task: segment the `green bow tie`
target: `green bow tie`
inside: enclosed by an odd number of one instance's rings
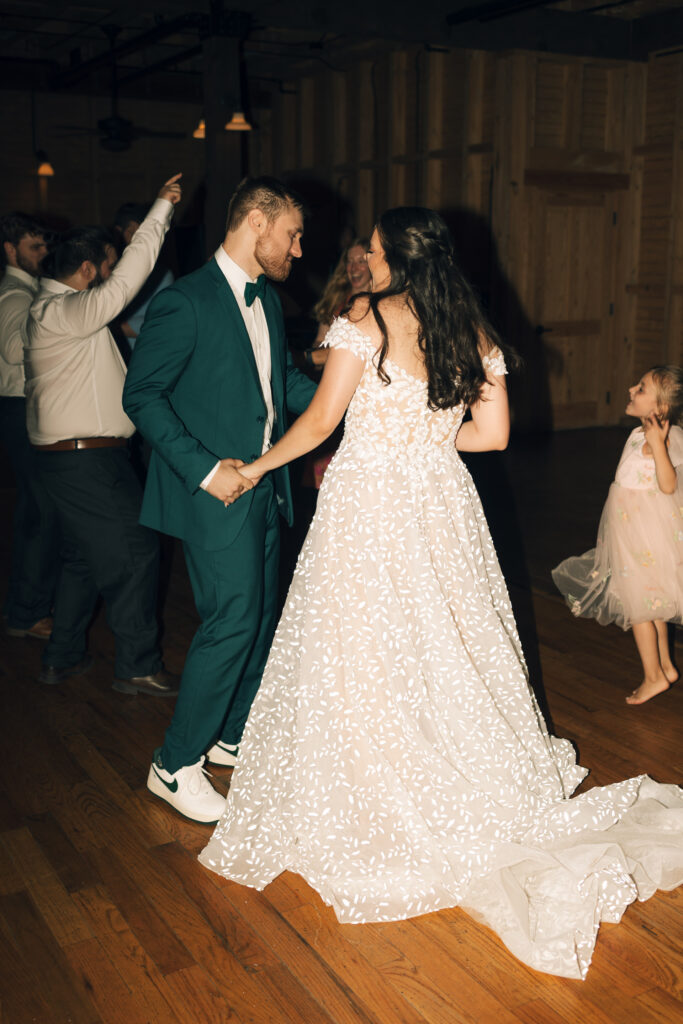
[[[251,306],[256,298],[263,300],[266,284],[266,278],[265,274],[259,275],[254,283],[249,282],[245,284],[244,296],[247,307]]]

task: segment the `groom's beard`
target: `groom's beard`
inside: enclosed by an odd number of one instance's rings
[[[269,238],[257,239],[254,253],[257,261],[268,278],[275,281],[285,281],[291,272],[292,258],[287,252],[283,255],[280,247]]]

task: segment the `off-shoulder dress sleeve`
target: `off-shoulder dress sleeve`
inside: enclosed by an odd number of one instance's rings
[[[493,375],[504,375],[508,373],[503,354],[499,347],[495,346],[488,353],[482,357],[482,364],[485,371]]]
[[[324,347],[347,350],[359,358],[367,365],[375,354],[375,344],[369,336],[363,334],[359,328],[344,317],[339,317],[334,320],[327,333],[324,340]]]

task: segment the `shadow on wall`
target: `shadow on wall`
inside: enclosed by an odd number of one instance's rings
[[[452,233],[460,267],[477,292],[488,315],[505,342],[518,352],[523,361],[522,369],[511,376],[509,383],[511,409],[515,431],[540,435],[548,434],[553,428],[552,404],[550,390],[550,369],[557,376],[563,368],[550,360],[556,359],[543,342],[543,337],[528,317],[516,292],[499,261],[496,243],[487,220],[477,212],[461,207],[441,211]]]
[[[516,292],[498,261],[496,245],[486,218],[464,207],[441,211],[452,233],[460,267],[478,294],[485,310],[504,341],[518,352],[523,361],[520,369],[510,375],[509,388],[514,430],[531,436],[537,444],[545,444],[552,429],[552,412],[547,354],[542,340],[526,315]],[[529,572],[516,503],[508,472],[507,458],[504,452],[469,453],[463,457],[479,492],[510,597],[529,673],[530,684],[552,733],[552,724],[543,681]]]

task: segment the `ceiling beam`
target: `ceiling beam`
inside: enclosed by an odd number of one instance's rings
[[[354,49],[363,39],[402,44],[431,44],[453,48],[491,51],[524,50],[603,59],[646,61],[651,52],[683,46],[683,10],[678,9],[633,20],[554,9],[554,0],[493,0],[478,4],[453,0],[433,0],[417,15],[414,0],[350,0],[332,5],[320,0],[304,0],[288,5],[260,0],[237,0],[240,10],[226,10],[214,0],[210,10],[184,11],[135,36],[127,37],[110,50],[104,40],[101,54],[67,68],[56,69],[50,80],[55,89],[69,89],[116,61],[179,34],[196,34],[197,42],[215,35],[244,37],[250,30],[279,29],[302,32],[304,37],[295,70],[290,62],[273,56],[250,56],[250,71],[282,77],[291,67],[293,77],[310,72],[304,51],[313,30],[321,34],[316,48],[309,42],[311,62],[330,54],[325,37],[336,36],[334,48],[340,57],[346,49],[349,60],[354,61]],[[186,58],[179,46],[178,56],[164,59],[127,77],[134,79],[159,72]],[[146,0],[140,0],[141,9],[146,6]]]
[[[639,39],[640,45],[648,54],[683,47],[683,10],[679,9],[640,18],[634,25]]]

